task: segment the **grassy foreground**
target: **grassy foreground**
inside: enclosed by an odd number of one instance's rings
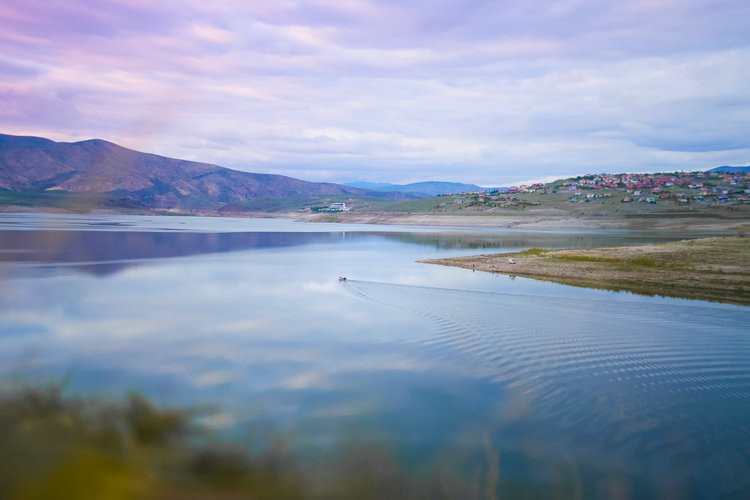
[[[116,402],[92,398],[74,398],[63,396],[61,385],[8,389],[0,383],[0,498],[16,500],[140,499],[149,500],[330,499],[334,500],[398,498],[431,499],[448,498],[485,499],[496,498],[499,454],[487,443],[484,456],[475,461],[476,473],[466,479],[455,472],[464,464],[450,460],[417,470],[405,466],[399,454],[371,441],[355,442],[316,460],[302,461],[294,457],[285,438],[279,437],[264,450],[254,452],[239,443],[233,444],[214,440],[195,420],[196,410],[161,408],[143,396],[134,394],[126,401]]]
[[[475,270],[533,278],[577,286],[655,295],[750,305],[750,238],[737,236],[709,238],[648,245],[567,250],[530,249],[522,252],[442,259],[424,260],[419,262],[452,266]]]

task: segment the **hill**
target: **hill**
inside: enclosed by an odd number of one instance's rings
[[[403,196],[390,196],[353,187],[329,183],[316,183],[279,175],[243,172],[209,164],[175,159],[131,150],[107,141],[96,139],[70,143],[53,141],[37,137],[25,137],[0,134],[0,191],[39,193],[43,196],[54,193],[107,194],[107,203],[117,206],[169,209],[214,209],[231,204],[236,207],[245,202],[266,199],[336,195],[370,196],[403,199]]]
[[[404,184],[375,183],[365,182],[356,182],[344,183],[344,185],[368,190],[382,192],[399,192],[428,197],[436,196],[448,193],[455,193],[481,191],[486,189],[476,185],[453,182],[427,181],[418,183]]]
[[[705,171],[708,173],[718,172],[727,173],[739,173],[750,172],[750,166],[721,166]]]

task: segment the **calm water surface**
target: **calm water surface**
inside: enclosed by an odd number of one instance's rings
[[[5,384],[65,380],[68,393],[120,397],[135,389],[164,404],[211,405],[203,420],[218,432],[258,443],[258,435],[284,433],[300,456],[315,456],[353,439],[381,443],[397,451],[416,468],[439,462],[462,472],[495,456],[499,476],[498,497],[627,498],[750,498],[750,309],[739,306],[607,292],[415,263],[417,259],[525,249],[613,245],[663,241],[701,235],[618,231],[539,232],[306,224],[267,219],[0,214],[0,375]]]

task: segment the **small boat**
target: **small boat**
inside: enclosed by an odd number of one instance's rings
[[[514,264],[516,263],[514,259],[510,258],[508,258],[508,263],[510,264]]]
[[[339,276],[338,279],[340,282],[345,281],[346,281],[347,278],[342,276]]]

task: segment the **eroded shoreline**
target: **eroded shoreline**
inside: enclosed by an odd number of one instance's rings
[[[750,238],[736,236],[694,239],[661,244],[585,249],[552,250],[532,249],[521,252],[493,254],[454,258],[422,260],[418,262],[451,266],[480,271],[526,277],[582,287],[595,288],[649,295],[655,295],[750,305]]]
[[[346,223],[385,225],[428,226],[487,229],[502,229],[541,230],[636,230],[685,231],[721,235],[737,234],[742,230],[750,234],[750,224],[747,218],[739,217],[721,217],[710,215],[701,217],[693,215],[665,215],[661,217],[633,216],[614,216],[606,217],[578,216],[542,213],[528,213],[493,215],[466,215],[426,214],[390,212],[346,212],[326,214],[310,214],[288,213],[282,215],[301,222]]]

